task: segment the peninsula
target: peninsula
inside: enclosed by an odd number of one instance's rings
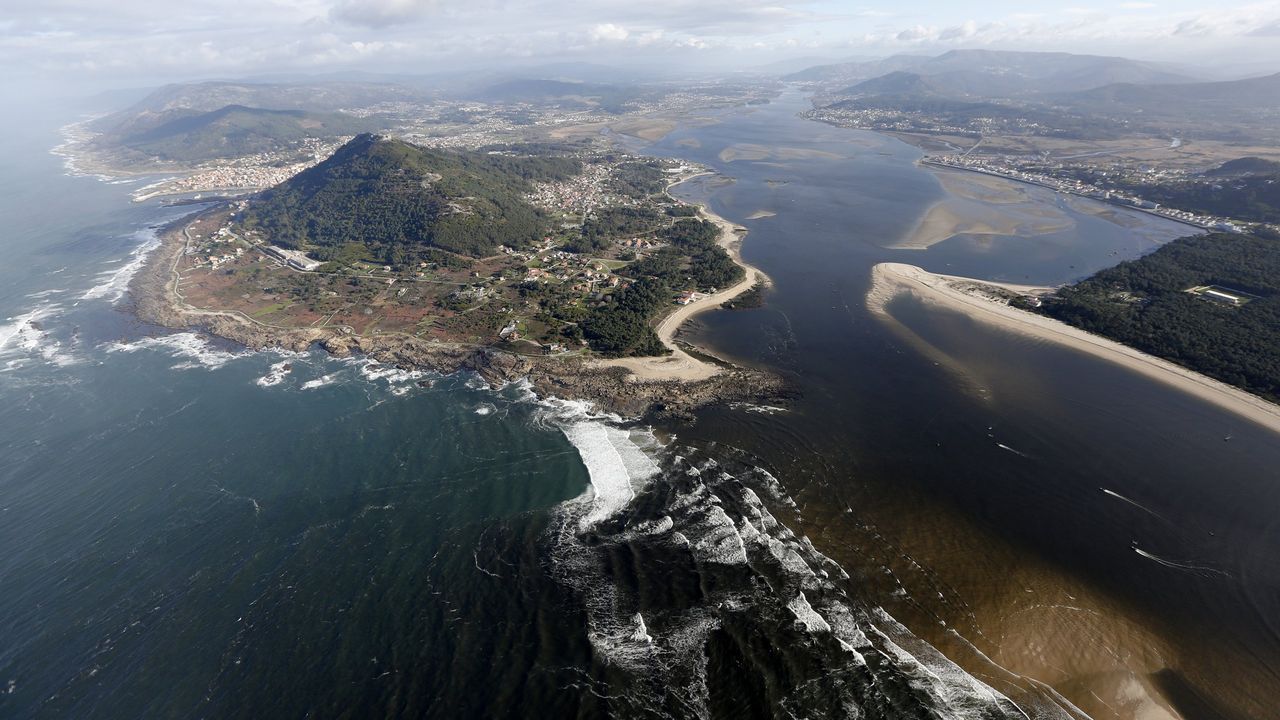
[[[518,148],[481,152],[431,150],[381,136],[359,135],[321,163],[256,196],[218,204],[161,231],[161,243],[133,284],[140,317],[167,327],[196,327],[255,348],[320,346],[337,355],[363,353],[381,362],[445,373],[470,368],[496,384],[527,377],[544,394],[593,400],[604,409],[632,415],[649,410],[680,414],[708,401],[765,396],[778,390],[778,381],[759,372],[695,357],[675,344],[675,333],[684,321],[768,282],[761,272],[742,263],[738,249],[744,231],[703,208],[676,201],[669,187],[704,171],[677,163],[614,153],[526,152]]]

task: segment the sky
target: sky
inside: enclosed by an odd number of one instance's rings
[[[1211,63],[1280,72],[1280,0],[1236,3],[1205,0],[1163,0],[1110,3],[977,0],[972,2],[730,0],[241,0],[0,0],[0,73],[29,82],[118,87],[214,77],[236,77],[270,73],[324,73],[351,70],[421,73],[490,66],[583,61],[622,66],[661,65],[669,69],[743,69],[793,57],[834,58],[882,56],[898,53],[934,54],[957,48],[1067,51],[1115,55],[1167,62]]]

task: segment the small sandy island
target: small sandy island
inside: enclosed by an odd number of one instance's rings
[[[905,236],[890,246],[894,249],[924,250],[958,235],[979,235],[1027,237],[1069,230],[1075,222],[1059,209],[1035,200],[1030,194],[1031,187],[1012,181],[976,173],[933,169],[933,173],[947,194],[945,198],[933,204]]]
[[[887,305],[896,297],[908,293],[926,303],[960,312],[978,321],[1006,330],[1054,342],[1118,364],[1187,393],[1280,434],[1280,407],[1254,395],[1170,362],[1052,319],[1010,306],[1007,302],[1012,296],[1047,292],[1052,289],[982,282],[974,279],[928,273],[919,267],[896,263],[881,263],[872,269],[872,285],[867,297],[867,306],[875,314],[888,318]]]

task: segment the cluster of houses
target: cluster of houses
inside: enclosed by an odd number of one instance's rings
[[[1126,193],[1102,188],[1074,177],[1060,177],[1047,173],[1054,171],[1067,171],[1068,167],[1060,163],[1047,167],[1024,163],[1008,158],[998,161],[985,157],[969,157],[965,155],[928,157],[924,162],[928,164],[961,169],[1012,179],[1049,188],[1053,190],[1082,196],[1115,204],[1125,205],[1206,229],[1234,233],[1243,232],[1243,228],[1229,218],[1200,214],[1162,206],[1158,203]]]
[[[603,163],[587,163],[580,174],[563,181],[538,183],[527,197],[533,203],[542,207],[573,214],[584,215],[599,207],[614,203],[619,199],[608,194],[607,187],[613,173],[613,166]]]
[[[245,248],[240,247],[222,252],[211,251],[216,245],[234,242],[235,238],[226,227],[220,229],[207,239],[207,243],[201,246],[188,248],[187,254],[201,256],[193,263],[193,267],[202,267],[206,266],[215,269],[240,257],[245,253]],[[192,234],[193,239],[202,239],[201,234]],[[189,233],[196,227],[193,225],[186,228]]]

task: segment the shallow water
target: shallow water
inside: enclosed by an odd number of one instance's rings
[[[66,717],[371,715],[688,717],[864,712],[867,717],[1018,717],[1003,692],[1036,717],[1064,717],[1017,678],[988,667],[980,683],[915,638],[925,636],[970,669],[969,642],[1023,674],[1036,665],[985,631],[1036,626],[1013,593],[1058,605],[1063,592],[1116,620],[1089,629],[1202,690],[1247,653],[1267,664],[1277,648],[1269,623],[1276,584],[1267,469],[1276,465],[1275,440],[1123,370],[902,302],[892,307],[897,320],[954,362],[939,366],[863,309],[868,267],[889,258],[941,271],[1057,283],[1143,250],[1129,234],[1077,212],[1078,231],[989,253],[962,237],[925,251],[887,251],[943,193],[935,177],[912,164],[918,152],[892,139],[800,121],[794,96],[778,105],[724,112],[719,125],[674,133],[655,148],[716,166],[737,182],[696,181],[679,189],[751,229],[743,254],[777,282],[764,309],[706,315],[693,337],[739,359],[780,368],[803,393],[782,410],[744,406],[708,410],[697,424],[655,433],[563,403],[536,402],[523,387],[487,388],[469,376],[442,378],[312,353],[253,353],[191,333],[167,332],[132,321],[121,292],[152,227],[178,212],[126,202],[130,186],[64,176],[51,148],[62,112],[14,128],[2,141],[16,171],[0,176],[6,262],[0,276],[0,542],[0,715]],[[1274,679],[1241,673],[1220,692],[1275,698]],[[1147,238],[1174,238],[1181,229],[1141,217]]]
[[[772,276],[776,284],[762,309],[706,315],[686,338],[721,349],[739,360],[783,368],[803,394],[787,414],[746,416],[716,409],[686,434],[751,449],[771,467],[810,516],[802,525],[852,571],[879,572],[882,560],[860,561],[867,554],[909,556],[894,567],[928,569],[896,600],[891,586],[875,599],[930,639],[945,644],[953,626],[969,626],[969,639],[994,657],[1018,637],[998,637],[1027,594],[1053,605],[1088,595],[1091,611],[1147,630],[1101,637],[1119,653],[1144,654],[1157,642],[1157,660],[1131,663],[1196,685],[1191,702],[1261,717],[1279,696],[1280,641],[1272,626],[1280,577],[1275,558],[1275,475],[1280,447],[1274,435],[1148,379],[1069,350],[999,331],[957,315],[904,300],[890,306],[895,323],[881,322],[864,307],[871,265],[886,261],[914,263],[932,271],[1035,284],[1063,282],[1149,250],[1188,231],[1185,226],[1134,214],[1121,224],[1102,219],[1083,201],[1030,190],[1076,223],[1072,230],[1026,238],[957,237],[925,250],[886,250],[936,200],[937,178],[911,163],[919,152],[892,139],[858,131],[800,125],[785,104],[696,130],[698,156],[735,180],[718,189],[685,188],[731,220],[750,228],[743,257]],[[848,159],[718,163],[717,147],[768,137],[779,143],[821,148]],[[1079,652],[1062,641],[1038,662],[1019,660],[1020,667],[1058,681],[1054,654]],[[1089,663],[1083,663],[1071,695],[1087,697]],[[779,211],[777,217],[747,220],[759,208]],[[889,547],[871,552],[877,536]],[[939,594],[938,577],[951,586]]]

